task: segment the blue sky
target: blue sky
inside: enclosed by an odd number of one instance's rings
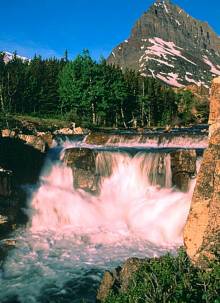
[[[101,55],[107,56],[116,45],[124,40],[129,36],[131,29],[135,22],[148,8],[154,1],[152,0],[12,0],[10,1],[0,0],[1,9],[0,28],[0,50],[12,51],[17,50],[18,54],[31,57],[36,53],[40,54],[44,57],[56,56],[61,57],[66,49],[68,49],[70,56],[74,57],[84,49],[89,49],[92,56],[97,60]],[[194,17],[209,23],[216,32],[220,35],[220,0],[174,0],[174,2],[180,6]]]

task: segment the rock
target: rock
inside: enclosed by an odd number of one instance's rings
[[[105,272],[98,290],[97,295],[97,300],[101,302],[104,302],[107,298],[110,293],[110,292],[113,288],[116,281],[116,279],[111,272],[107,271],[105,271]]]
[[[129,258],[122,266],[117,268],[113,271],[111,272],[107,271],[105,272],[99,288],[98,291],[97,296],[97,300],[104,303],[111,291],[114,291],[114,293],[126,293],[129,287],[129,285],[133,276],[140,268],[146,261],[145,259],[131,258]]]
[[[74,128],[74,134],[78,134],[79,135],[84,134],[84,130],[80,127],[76,127],[78,128]]]
[[[199,262],[202,258],[204,256],[210,255],[211,251],[210,242],[213,242],[213,247],[220,244],[219,240],[220,232],[220,215],[219,217],[220,209],[220,133],[213,133],[210,144],[204,155],[199,174],[198,174],[196,187],[193,196],[190,212],[184,231],[184,241],[188,256],[195,262]]]
[[[9,197],[12,193],[12,175],[12,171],[6,170],[0,167],[0,196],[7,197]]]
[[[0,224],[3,224],[7,222],[8,220],[9,219],[5,216],[2,216],[0,213]]]
[[[91,132],[86,138],[86,142],[87,144],[100,145],[105,145],[108,141],[110,137],[108,134],[103,133],[99,133]]]
[[[209,125],[209,135],[211,138],[211,136],[216,130],[220,128],[220,77],[218,77],[213,80],[213,81],[211,89],[210,106]]]
[[[15,183],[17,185],[29,183],[33,183],[37,182],[43,165],[46,154],[35,148],[30,144],[26,144],[26,141],[21,140],[18,138],[11,138],[0,138],[0,166],[7,170],[12,170]]]
[[[45,145],[45,149],[47,149],[47,147],[51,148],[53,145],[53,136],[51,132],[37,132],[37,137],[43,138],[41,139],[44,141]]]
[[[187,192],[189,188],[189,185],[191,178],[196,176],[196,161],[197,157],[196,152],[195,150],[177,150],[179,151],[172,152],[171,155],[171,162],[172,180],[172,184],[182,191]]]
[[[67,128],[61,128],[63,129],[59,129],[54,132],[55,135],[74,135],[75,134],[73,129]]]
[[[96,192],[98,189],[98,177],[96,174],[96,155],[92,149],[84,148],[71,148],[73,149],[69,149],[65,150],[64,159],[63,157],[64,162],[67,165],[71,167],[73,171],[74,181],[74,187],[77,188],[92,192]]]
[[[45,141],[42,137],[34,135],[19,134],[18,137],[20,139],[26,142],[26,144],[33,146],[34,148],[41,151],[41,152],[45,152],[47,149],[47,145]]]
[[[200,265],[204,265],[204,257],[213,258],[215,257],[214,250],[220,248],[220,166],[220,129],[219,125],[220,113],[220,77],[213,80],[210,106],[211,106],[209,122],[210,124],[210,137],[209,146],[205,152],[199,173],[197,178],[197,182],[193,196],[190,212],[184,230],[184,241],[187,252],[192,261]]]
[[[3,129],[1,133],[1,136],[4,137],[15,137],[16,135],[16,131],[8,129]]]

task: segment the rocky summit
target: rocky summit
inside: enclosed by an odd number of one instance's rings
[[[115,48],[107,59],[108,63],[120,66],[123,70],[127,68],[133,69],[140,72],[144,76],[150,76],[159,79],[168,84],[175,87],[180,87],[192,84],[209,87],[213,77],[220,74],[220,38],[207,23],[198,20],[192,17],[179,7],[168,0],[157,0],[141,17],[136,23],[132,29],[130,37]]]

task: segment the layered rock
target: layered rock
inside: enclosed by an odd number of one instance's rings
[[[192,84],[201,85],[208,87],[213,76],[220,75],[220,39],[210,27],[207,23],[198,20],[191,17],[179,7],[168,0],[157,0],[141,17],[136,23],[132,29],[130,37],[115,48],[110,55],[107,63],[119,66],[123,69],[130,68],[140,72],[144,76],[150,76],[158,79],[172,86],[179,87]]]
[[[211,105],[210,117],[209,121],[211,125],[210,130],[211,137],[209,142],[209,146],[205,152],[200,171],[197,178],[197,182],[192,201],[190,213],[184,230],[184,240],[188,255],[195,262],[201,263],[205,256],[209,257],[214,257],[214,250],[220,248],[220,167],[220,128],[219,124],[220,112],[220,78],[218,78],[213,81],[211,97],[210,101]]]

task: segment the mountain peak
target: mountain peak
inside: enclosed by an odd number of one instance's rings
[[[220,39],[206,23],[193,18],[182,9],[168,0],[157,0],[149,9],[136,23],[131,32],[130,38],[126,40],[113,50],[108,59],[108,63],[120,66],[123,69],[127,67],[138,71],[144,76],[150,76],[158,79],[170,85],[179,87],[192,84],[203,85],[208,87],[213,76],[220,75]]]

